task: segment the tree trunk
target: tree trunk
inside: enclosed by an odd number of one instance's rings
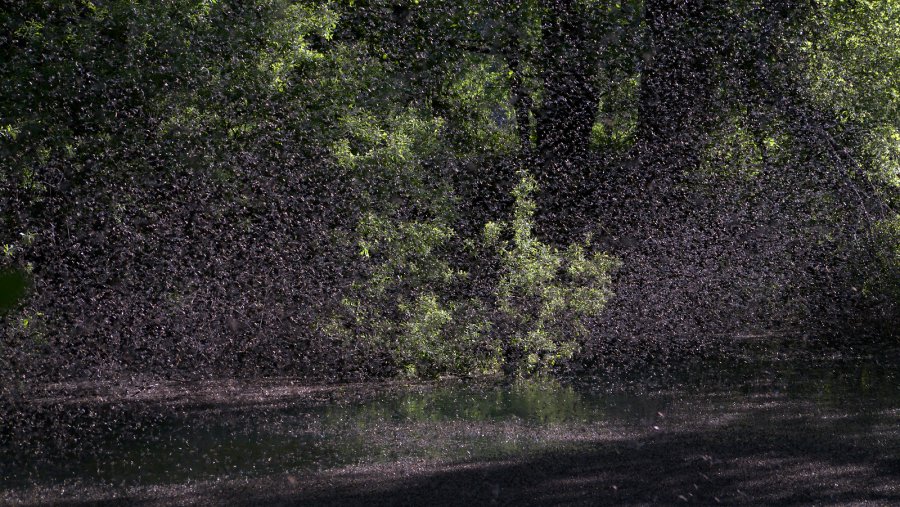
[[[716,30],[719,24],[711,19],[716,13],[716,3],[708,0],[647,0],[645,4],[645,18],[648,34],[648,47],[642,56],[644,60],[639,91],[638,122],[637,130],[641,177],[652,180],[662,177],[677,178],[687,170],[696,166],[706,143],[705,136],[714,119],[712,108],[714,99],[713,58],[718,40]]]
[[[596,51],[589,39],[590,34],[572,0],[550,1],[549,11],[542,24],[544,42],[543,63],[543,101],[537,115],[537,146],[546,165],[573,157],[581,156],[587,148],[598,105],[599,92],[594,82]]]
[[[535,115],[536,155],[532,162],[536,178],[541,188],[539,201],[538,230],[546,239],[564,241],[576,231],[570,230],[583,212],[583,208],[590,193],[588,166],[584,163],[597,110],[600,94],[594,79],[598,50],[591,41],[591,31],[583,15],[577,11],[574,0],[549,1],[548,10],[542,24],[544,48],[542,58],[543,100]]]

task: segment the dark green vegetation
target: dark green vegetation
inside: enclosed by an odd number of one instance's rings
[[[48,0],[4,2],[0,16],[0,285],[0,370],[6,379],[94,376],[118,372],[248,374],[282,372],[324,377],[506,373],[523,375],[600,369],[640,351],[669,352],[668,339],[685,335],[707,345],[741,332],[801,331],[816,336],[895,340],[900,292],[900,7],[891,0],[532,1]]]

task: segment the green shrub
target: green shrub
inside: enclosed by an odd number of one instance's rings
[[[434,377],[442,374],[473,375],[497,373],[503,369],[525,376],[544,374],[576,354],[579,340],[588,334],[587,320],[600,314],[612,294],[610,274],[619,264],[617,259],[602,253],[592,253],[589,238],[562,251],[535,238],[533,228],[535,180],[523,171],[513,193],[515,200],[512,220],[486,223],[479,241],[462,241],[479,255],[490,255],[498,260],[499,272],[492,279],[497,281],[489,297],[459,297],[475,291],[459,289],[471,283],[470,273],[453,268],[449,260],[460,234],[439,221],[400,221],[369,213],[357,227],[359,254],[367,270],[366,281],[356,283],[324,330],[349,344],[359,339],[390,353],[398,373],[408,377]]]
[[[522,174],[520,182],[514,190],[515,204],[513,220],[510,224],[487,223],[484,229],[484,240],[499,253],[502,265],[502,274],[496,291],[497,308],[504,318],[511,322],[509,339],[514,350],[521,352],[525,359],[516,369],[521,373],[540,373],[553,367],[561,360],[571,359],[577,351],[578,341],[587,335],[587,320],[600,314],[612,294],[610,274],[620,264],[617,259],[603,253],[590,253],[590,237],[583,244],[573,243],[564,252],[538,240],[533,234],[535,205],[531,195],[537,190],[534,180],[528,174]],[[512,241],[503,241],[499,239],[504,229],[511,229]]]

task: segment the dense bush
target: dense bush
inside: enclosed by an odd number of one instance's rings
[[[389,350],[397,370],[410,377],[450,374],[491,374],[504,370],[523,375],[542,374],[575,355],[580,340],[588,336],[587,318],[599,316],[611,294],[611,273],[618,263],[614,258],[591,250],[590,242],[570,244],[563,252],[533,236],[536,182],[525,172],[513,192],[515,198],[512,220],[486,222],[481,238],[461,238],[459,232],[436,223],[391,221],[368,215],[359,225],[359,255],[367,260],[369,277],[354,284],[352,295],[342,299],[342,309],[322,331],[340,337],[346,348],[361,340],[370,341],[375,347]],[[468,271],[454,267],[449,255],[454,241],[481,258],[495,258],[494,262],[468,265]],[[495,281],[480,298],[471,284],[484,279]],[[494,268],[493,276],[471,271]]]

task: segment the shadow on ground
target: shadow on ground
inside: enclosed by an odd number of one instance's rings
[[[519,457],[449,462],[409,457],[389,463],[345,466],[317,473],[282,473],[259,477],[116,489],[89,487],[38,489],[6,495],[5,502],[28,504],[51,503],[66,505],[97,504],[169,505],[174,504],[264,505],[536,505],[672,504],[687,503],[714,504],[900,504],[900,407],[893,401],[874,405],[863,399],[847,401],[844,407],[826,407],[808,400],[793,400],[782,394],[761,394],[730,402],[713,396],[708,403],[685,405],[683,412],[630,426],[602,426],[591,440],[572,442],[557,432],[558,443],[544,450]],[[400,425],[391,431],[404,431]]]
[[[476,505],[480,504],[525,505],[640,503],[698,503],[819,504],[871,502],[887,504],[900,504],[900,410],[890,410],[874,415],[819,418],[815,416],[784,416],[785,404],[776,404],[720,424],[659,430],[652,434],[593,443],[585,450],[548,452],[521,461],[434,466],[413,464],[342,470],[306,484],[290,477],[264,480],[265,485],[229,486],[206,498],[224,501],[239,498],[243,504],[263,503],[287,505]]]

